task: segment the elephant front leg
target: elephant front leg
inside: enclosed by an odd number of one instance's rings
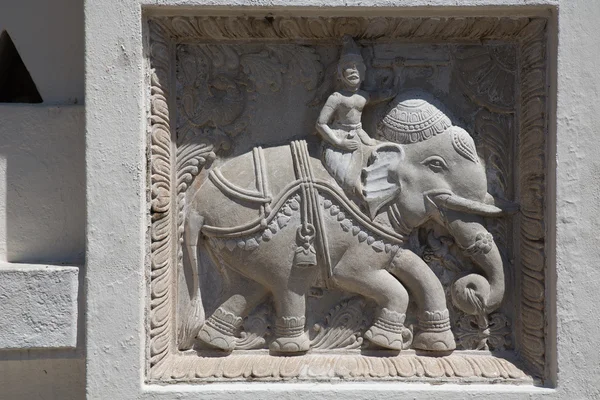
[[[271,343],[269,347],[272,352],[277,353],[295,353],[308,351],[311,343],[305,327],[306,320],[305,316],[306,298],[306,290],[298,293],[285,288],[282,290],[275,290],[273,294],[274,298],[277,317],[275,322],[274,333],[275,338]]]
[[[309,350],[310,346],[310,341],[308,333],[305,326],[306,322],[306,296],[311,284],[314,280],[319,267],[315,266],[306,267],[300,266],[292,266],[290,272],[289,276],[285,281],[277,280],[271,288],[273,296],[276,314],[276,319],[274,329],[274,339],[270,344],[269,348],[274,353],[300,353]]]
[[[334,280],[336,285],[345,290],[363,295],[376,301],[379,307],[378,313],[370,328],[365,332],[364,337],[378,347],[395,350],[401,350],[409,345],[413,335],[404,325],[409,298],[406,290],[402,284],[387,271],[380,268],[389,263],[390,256],[383,253],[376,253],[366,246],[358,246],[348,249],[337,265],[334,271]]]
[[[436,352],[446,352],[454,350],[457,346],[451,328],[444,290],[439,280],[424,261],[410,250],[400,249],[394,257],[388,270],[408,287],[415,299],[419,309],[418,322],[418,331],[415,335],[412,346],[417,349]]]

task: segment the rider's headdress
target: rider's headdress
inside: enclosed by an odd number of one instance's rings
[[[359,63],[364,65],[364,61],[360,51],[360,49],[350,35],[345,35],[342,40],[343,40],[341,55],[337,66],[342,66],[348,62],[354,62]]]

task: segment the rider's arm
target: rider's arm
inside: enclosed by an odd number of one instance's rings
[[[358,140],[338,137],[329,126],[328,124],[334,116],[336,110],[340,104],[341,101],[338,93],[333,93],[328,99],[320,114],[316,124],[316,129],[322,138],[333,146],[342,150],[349,151],[354,151],[359,147],[360,143]]]
[[[316,129],[322,139],[326,141],[334,146],[339,146],[341,140],[337,137],[328,125],[334,115],[336,109],[339,104],[339,100],[336,95],[336,93],[330,95],[322,109],[316,124]]]

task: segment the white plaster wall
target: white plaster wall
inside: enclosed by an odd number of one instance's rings
[[[125,398],[168,399],[335,399],[394,398],[499,399],[545,398],[600,399],[600,340],[596,312],[600,299],[598,284],[600,280],[600,249],[597,245],[596,232],[600,225],[599,180],[600,164],[597,156],[600,152],[597,130],[600,123],[600,90],[596,67],[600,64],[600,38],[597,34],[597,22],[600,18],[600,2],[587,0],[418,0],[407,1],[363,0],[156,0],[144,4],[154,6],[208,6],[226,10],[228,6],[263,7],[275,11],[289,5],[323,13],[322,7],[336,7],[340,14],[349,11],[343,6],[376,7],[383,13],[392,11],[419,14],[488,14],[493,10],[506,13],[531,12],[531,7],[558,7],[558,54],[550,49],[550,57],[558,60],[550,87],[558,93],[549,118],[558,123],[550,129],[549,146],[551,175],[547,191],[549,207],[548,235],[556,248],[548,254],[550,277],[549,303],[557,300],[556,317],[548,320],[549,331],[557,333],[556,351],[548,357],[552,366],[557,362],[555,389],[538,387],[431,385],[386,383],[368,384],[234,384],[147,386],[143,385],[145,350],[145,311],[147,294],[144,290],[146,216],[145,105],[144,63],[141,2],[135,1],[106,0],[86,3],[86,82],[88,226],[87,249],[87,394],[92,399]]]
[[[573,399],[589,399],[600,398],[600,331],[598,327],[598,307],[600,303],[600,247],[598,243],[598,232],[600,228],[600,106],[600,78],[597,73],[600,62],[600,39],[598,28],[600,17],[600,1],[561,1],[559,24],[557,79],[556,183],[556,278],[558,385],[561,392]]]
[[[42,105],[0,104],[0,260],[16,263],[31,262],[43,264],[69,264],[79,266],[79,281],[83,281],[83,266],[85,255],[85,183],[84,162],[85,154],[83,97],[84,93],[84,57],[83,2],[79,0],[19,0],[0,3],[0,31],[7,30],[44,101]],[[76,332],[76,338],[70,337],[70,345],[77,344],[75,349],[17,349],[0,351],[0,399],[81,399],[85,397],[84,328],[84,294],[79,283],[79,319],[76,326],[67,327]],[[13,302],[8,302],[13,309],[0,308],[1,324],[16,324]],[[51,296],[57,294],[54,285],[41,283]],[[3,271],[24,268],[18,265],[2,263]],[[41,328],[46,321],[41,320],[29,328]],[[42,345],[53,347],[56,343],[42,343],[46,339],[40,337]],[[24,299],[32,299],[36,297],[21,293]],[[76,301],[77,293],[71,292],[72,300]]]
[[[84,106],[53,106],[18,104],[0,104],[0,136],[2,140],[0,147],[0,195],[3,200],[0,204],[0,258],[10,262],[30,262],[82,264],[84,259],[85,231]]]
[[[80,266],[79,282],[82,282],[85,242],[84,110],[82,106],[6,105],[0,104],[0,259],[14,263],[1,263],[0,279],[6,280],[14,269],[24,269],[17,263],[30,262],[52,264],[68,264]],[[47,282],[40,281],[38,288],[45,293],[40,299],[70,298],[65,310],[80,318],[76,321],[69,319],[69,326],[62,327],[69,336],[69,346],[77,345],[75,349],[49,350],[30,349],[18,350],[16,344],[35,331],[55,322],[55,316],[47,313],[49,304],[29,309],[28,314],[32,319],[25,330],[17,333],[21,337],[6,337],[7,342],[0,347],[14,347],[11,351],[0,350],[0,399],[27,399],[40,398],[63,399],[82,399],[84,390],[83,307],[85,299],[81,283],[78,292],[76,276],[74,292],[61,293],[65,286],[52,284],[52,273],[48,271],[37,271],[48,278]],[[1,324],[11,325],[8,330],[21,326],[18,318],[27,307],[34,306],[40,291],[32,287],[19,287],[21,303],[9,298],[0,309]],[[42,336],[21,347],[66,347],[61,343]]]
[[[65,286],[52,284],[52,271],[36,271],[32,266],[32,273],[45,274],[49,282],[39,282],[39,289],[45,293],[40,299],[62,298],[71,297],[65,309],[79,317],[76,322],[69,318],[70,326],[62,326],[69,335],[69,346],[73,345],[73,331],[76,335],[76,348],[55,350],[28,349],[31,347],[65,347],[64,343],[48,341],[49,337],[40,337],[19,350],[15,344],[35,331],[53,323],[56,317],[47,313],[48,305],[32,308],[27,313],[33,319],[24,331],[18,332],[19,338],[6,337],[7,342],[0,347],[13,347],[13,350],[0,350],[0,399],[28,399],[39,398],[64,399],[83,399],[84,381],[84,294],[82,286],[84,269],[85,234],[84,109],[80,106],[11,105],[0,104],[0,261],[10,261],[0,266],[0,279],[6,281],[14,269],[23,269],[19,263],[66,264],[79,266],[79,289],[75,278],[75,292],[61,293]],[[21,287],[21,303],[9,298],[0,309],[1,323],[10,325],[9,331],[20,324],[18,319],[38,296],[34,287]],[[29,280],[20,279],[23,284]]]
[[[0,307],[3,311],[3,318],[6,322],[0,325],[0,349],[72,348],[77,346],[77,324],[78,310],[77,306],[78,290],[78,268],[74,267],[42,265],[0,263]]]

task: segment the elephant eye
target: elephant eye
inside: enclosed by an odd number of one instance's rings
[[[426,166],[434,172],[440,172],[444,170],[448,170],[448,167],[445,161],[440,157],[436,156],[431,156],[433,157],[429,157],[422,162],[422,164]]]

